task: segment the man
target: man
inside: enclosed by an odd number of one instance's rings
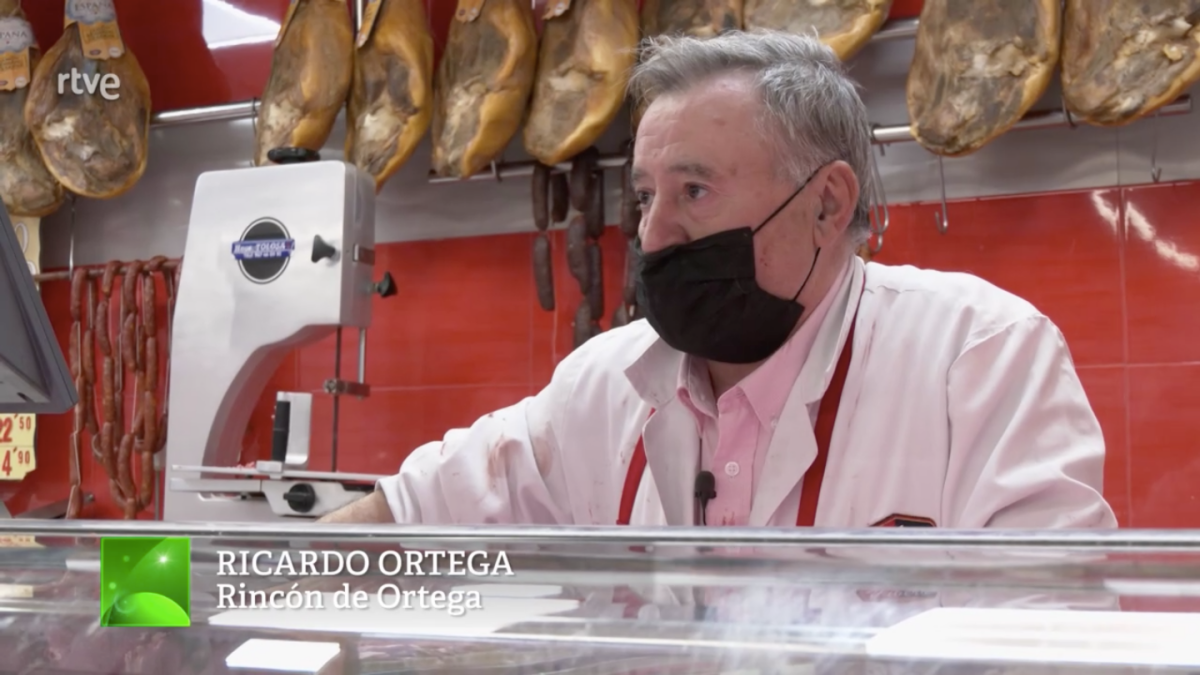
[[[866,109],[833,52],[812,38],[793,35],[731,33],[713,39],[659,38],[651,42],[629,85],[635,98],[648,104],[637,132],[632,178],[641,204],[639,308],[648,318],[595,337],[564,360],[543,392],[417,449],[394,477],[381,481],[374,493],[325,520],[453,524],[696,525],[859,527],[900,526],[1060,528],[1116,526],[1113,513],[1101,495],[1104,442],[1059,330],[1030,304],[972,276],[862,263],[853,253],[868,235],[870,135]]]

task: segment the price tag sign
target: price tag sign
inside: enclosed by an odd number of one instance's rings
[[[33,598],[33,587],[28,585],[0,584],[0,599],[29,599]]]
[[[34,445],[36,418],[31,414],[0,415],[0,481],[17,481],[22,479],[29,473],[36,469],[36,456]]]
[[[42,545],[38,544],[33,535],[12,535],[10,536],[0,536],[0,548],[44,548]]]

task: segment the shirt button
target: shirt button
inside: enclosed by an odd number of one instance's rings
[[[778,423],[778,418],[776,417],[771,419],[770,424],[770,425],[772,429],[776,428]]]
[[[740,465],[736,462],[728,462],[724,468],[727,475],[731,477],[734,477],[738,475],[740,471]]]

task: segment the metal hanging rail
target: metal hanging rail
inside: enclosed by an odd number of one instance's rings
[[[34,274],[34,282],[40,283],[50,281],[71,280],[74,271],[59,271]],[[92,279],[101,278],[105,272],[106,264],[78,266],[74,269],[87,268],[87,278]],[[165,272],[172,272],[180,265],[181,259],[171,259],[163,263],[161,269]],[[125,274],[129,269],[128,265],[122,264],[117,270],[116,275],[120,276]]]
[[[161,112],[153,115],[151,119],[151,127],[159,128],[206,122],[239,120],[254,117],[259,101],[255,100]],[[900,19],[887,22],[882,29],[872,37],[872,41],[887,41],[915,37],[917,25],[917,19]],[[356,0],[355,9],[355,24],[360,27],[362,14],[362,0]]]
[[[151,124],[154,129],[198,123],[250,119],[257,113],[259,101],[256,99],[242,102],[161,112],[152,116]],[[1014,126],[1014,130],[1027,130],[1077,126],[1063,110],[1030,113]],[[889,20],[872,38],[872,43],[914,38],[917,31],[918,19]],[[491,170],[474,175],[469,180],[501,180],[505,178],[528,176],[533,173],[534,161],[493,164]],[[909,125],[875,127],[873,131],[873,143],[880,145],[913,141]],[[1192,98],[1186,95],[1157,111],[1159,116],[1186,114],[1192,111]],[[626,161],[624,155],[601,156],[597,165],[602,168],[620,168]],[[438,177],[430,175],[429,183],[444,183],[459,182],[463,179]],[[570,163],[555,166],[558,171],[569,171]],[[356,26],[361,21],[356,0]]]
[[[918,19],[914,18],[907,19],[888,20],[883,27],[871,38],[871,42],[878,42],[914,38],[916,34],[918,25]]]
[[[1062,110],[1029,113],[1012,127],[1012,130],[1029,130],[1079,126]],[[532,175],[535,164],[532,160],[499,164],[493,164],[491,170],[478,173],[465,180],[502,180],[506,178],[526,176]],[[889,145],[895,143],[909,142],[914,140],[910,125],[874,127],[873,132],[873,143],[877,145]],[[1192,108],[1192,99],[1188,94],[1157,111],[1158,117],[1191,113]],[[596,164],[602,169],[623,167],[626,161],[625,154],[602,156]],[[462,182],[459,178],[436,177],[431,175],[429,183],[445,183]],[[554,170],[562,172],[569,172],[572,165],[568,162],[555,165]]]
[[[151,122],[152,128],[170,127],[205,122],[226,121],[248,119],[254,116],[257,110],[258,100],[192,108],[160,112],[152,115]]]

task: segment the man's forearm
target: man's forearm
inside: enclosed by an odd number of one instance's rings
[[[368,495],[350,504],[321,518],[316,522],[325,523],[394,523],[395,519],[382,492],[374,491]]]

